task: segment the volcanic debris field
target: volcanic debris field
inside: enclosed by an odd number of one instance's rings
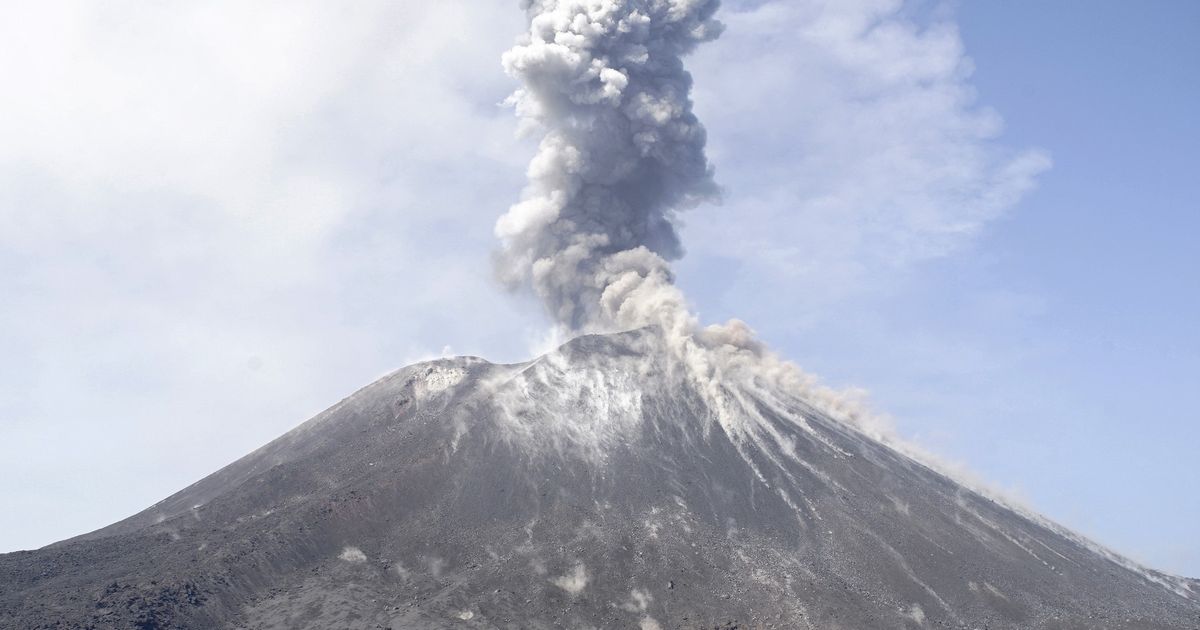
[[[887,629],[926,628],[1169,629],[1200,628],[1200,584],[1139,567],[1057,526],[982,496],[798,399],[732,391],[723,393],[755,407],[745,418],[712,408],[713,395],[697,391],[652,330],[581,338],[527,364],[497,365],[475,358],[447,359],[409,366],[366,387],[284,436],[135,516],[95,532],[38,550],[0,555],[0,627],[16,629],[316,628],[738,628]]]

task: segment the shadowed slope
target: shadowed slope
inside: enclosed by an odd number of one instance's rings
[[[1061,530],[995,503],[788,396],[740,398],[757,407],[740,417],[717,412],[648,330],[620,335],[582,337],[528,364],[504,366],[466,358],[414,365],[376,382],[274,442],[128,520],[42,550],[0,556],[0,626],[7,628],[160,628],[713,627],[732,623],[784,628],[1200,628],[1195,583],[1141,570]]]

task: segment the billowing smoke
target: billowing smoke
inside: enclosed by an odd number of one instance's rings
[[[762,407],[783,409],[800,400],[929,463],[935,459],[896,438],[886,420],[865,412],[859,395],[828,390],[795,366],[766,349],[741,321],[703,328],[689,311],[682,292],[674,285],[669,263],[684,253],[673,222],[680,211],[718,198],[719,191],[705,153],[705,131],[691,109],[691,79],[681,60],[699,45],[718,37],[723,27],[714,18],[720,0],[524,0],[531,27],[521,42],[503,56],[504,67],[523,85],[511,98],[527,130],[543,134],[523,198],[500,219],[495,229],[503,244],[497,262],[502,279],[512,287],[531,287],[558,325],[568,334],[656,327],[661,345],[647,350],[664,353],[730,436],[743,443],[767,441],[772,427],[760,414]],[[615,391],[618,387],[584,385],[591,391]],[[570,423],[556,422],[553,428],[568,431]],[[619,401],[607,401],[613,409],[623,409]]]
[[[753,441],[768,426],[757,410],[782,393],[803,399],[880,436],[849,398],[820,387],[799,369],[768,351],[742,322],[701,328],[674,282],[669,263],[683,254],[673,221],[678,212],[718,197],[719,190],[705,155],[705,131],[691,109],[691,79],[681,59],[695,47],[718,36],[723,26],[713,18],[720,0],[526,0],[531,29],[521,42],[502,57],[505,68],[523,84],[512,100],[528,129],[544,134],[529,170],[530,182],[523,199],[498,221],[497,232],[503,244],[499,259],[500,274],[510,286],[531,286],[556,322],[568,333],[607,332],[652,326],[659,330],[667,353],[729,434]]]
[[[501,276],[510,286],[531,286],[556,322],[571,332],[622,329],[654,324],[677,330],[688,320],[682,296],[674,286],[668,262],[684,253],[672,220],[677,212],[717,198],[719,191],[704,152],[706,133],[692,111],[690,78],[681,59],[701,43],[718,37],[722,25],[713,19],[719,0],[525,0],[531,28],[523,41],[503,56],[504,66],[523,86],[511,99],[528,127],[545,133],[529,171],[530,183],[522,199],[500,219],[495,230],[504,244],[498,260]]]
[[[811,376],[771,352],[739,321],[702,328],[674,283],[669,263],[684,254],[673,222],[679,212],[720,196],[705,154],[706,132],[692,111],[690,75],[684,69],[682,57],[720,34],[723,26],[714,19],[720,0],[523,0],[531,25],[522,41],[503,56],[504,67],[523,84],[511,99],[528,130],[543,133],[523,198],[497,222],[499,274],[510,287],[532,287],[556,323],[568,334],[654,327],[659,332],[625,341],[640,344],[621,371],[588,368],[553,352],[489,385],[494,401],[506,412],[501,418],[523,444],[573,450],[599,458],[641,420],[642,389],[661,381],[674,389],[678,383],[702,397],[708,421],[717,422],[761,480],[771,487],[756,461],[799,457],[764,412],[808,426],[797,410],[812,407],[1063,534],[1092,544],[1022,508],[1012,497],[895,434],[888,419],[867,412],[861,391],[837,392],[821,386]],[[1183,594],[1183,582],[1169,582],[1108,551],[1095,548],[1114,560]],[[799,499],[776,487],[783,499],[800,512]],[[789,475],[782,465],[772,474]]]

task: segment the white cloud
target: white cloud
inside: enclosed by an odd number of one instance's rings
[[[0,491],[11,506],[0,518],[0,549],[46,543],[134,512],[256,446],[409,357],[434,355],[444,345],[501,360],[516,359],[539,329],[538,306],[506,298],[491,283],[494,219],[518,198],[531,148],[513,140],[513,114],[496,106],[515,86],[500,69],[499,56],[523,29],[523,14],[510,0],[415,2],[77,2],[51,1],[10,6],[0,24],[0,414]],[[953,250],[1020,196],[1044,162],[1038,153],[1006,154],[990,142],[1000,128],[996,116],[973,106],[961,45],[951,27],[917,31],[895,18],[895,3],[779,1],[724,12],[729,31],[688,63],[697,73],[699,114],[710,130],[719,179],[730,191],[725,208],[689,212],[684,275],[733,261],[741,274],[729,280],[727,298],[759,326],[769,307],[787,315],[868,284],[870,276]],[[774,285],[807,289],[804,303],[761,290]],[[712,292],[692,292],[703,309]]]
[[[253,447],[411,356],[429,354],[448,343],[467,352],[518,359],[537,320],[493,286],[489,261],[493,222],[520,190],[529,150],[513,140],[513,114],[495,105],[513,89],[498,60],[522,26],[522,12],[505,2],[450,1],[434,3],[224,2],[203,3],[51,2],[11,6],[0,28],[0,341],[0,490],[25,518],[0,519],[0,548],[41,544],[111,521],[150,503]]]
[[[756,312],[740,314],[756,324],[772,311],[808,316],[843,298],[885,286],[913,264],[957,251],[1034,187],[1035,176],[1050,166],[1048,157],[1038,150],[1012,151],[995,144],[1002,125],[998,114],[977,104],[969,79],[973,67],[953,23],[935,19],[924,27],[908,18],[899,0],[828,1],[796,0],[727,8],[722,18],[729,26],[720,40],[699,51],[691,65],[697,77],[697,109],[711,131],[711,148],[719,179],[729,189],[725,206],[688,216],[686,270],[720,281],[722,266],[739,269],[725,278],[726,300]]]

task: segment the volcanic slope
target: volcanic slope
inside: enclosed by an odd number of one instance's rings
[[[764,397],[753,391],[725,391],[743,402],[744,417],[731,416],[676,363],[656,332],[581,337],[527,364],[496,365],[473,357],[412,365],[374,383],[261,449],[127,520],[41,550],[0,555],[0,628],[729,628],[896,629],[913,628],[1200,629],[1200,589],[1196,583],[1140,568],[1048,522],[995,503],[792,396]]]

